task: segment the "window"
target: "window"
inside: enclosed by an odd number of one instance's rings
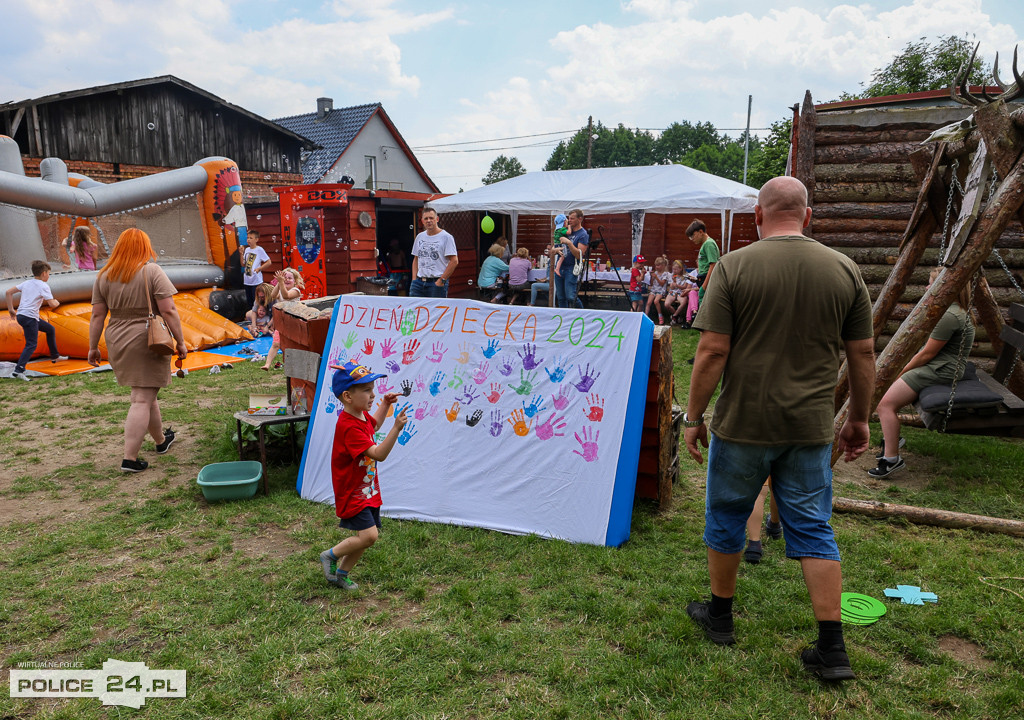
[[[365,168],[366,172],[365,189],[372,190],[376,189],[377,180],[376,165],[376,156],[365,156]]]

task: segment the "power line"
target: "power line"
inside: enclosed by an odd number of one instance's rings
[[[552,140],[548,140],[537,143],[489,148],[464,149],[442,150],[420,150],[419,152],[424,154],[461,153],[490,152],[533,147],[551,146],[561,141]]]
[[[417,150],[442,147],[448,147],[489,142],[520,139],[545,136],[569,134],[578,132],[578,130],[574,129],[572,130],[556,131],[517,136],[511,136],[482,140],[419,146],[412,147],[413,150]]]

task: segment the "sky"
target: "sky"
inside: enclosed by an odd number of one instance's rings
[[[333,97],[335,107],[380,102],[431,177],[444,193],[477,187],[498,154],[516,156],[529,171],[541,170],[555,144],[586,125],[588,116],[607,125],[659,130],[674,122],[711,123],[733,137],[746,125],[748,96],[752,96],[751,129],[761,136],[810,90],[816,103],[836,99],[842,91],[856,91],[910,42],[953,34],[974,36],[989,63],[998,51],[1008,76],[1015,42],[1024,46],[1024,17],[1019,0],[890,0],[859,4],[803,0],[781,3],[728,0],[518,0],[514,1],[314,0],[0,0],[0,102],[17,101],[69,90],[171,74],[268,119],[315,111],[317,97]]]

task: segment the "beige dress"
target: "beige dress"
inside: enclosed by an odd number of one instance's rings
[[[170,356],[157,355],[149,350],[146,318],[149,312],[146,296],[148,274],[152,285],[153,311],[158,312],[157,301],[174,295],[176,290],[162,269],[154,263],[149,263],[126,283],[110,280],[106,274],[98,276],[94,284],[92,303],[105,303],[109,312],[109,321],[105,331],[105,337],[109,360],[119,385],[134,387],[166,387],[170,382]]]

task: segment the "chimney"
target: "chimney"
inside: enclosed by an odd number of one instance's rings
[[[317,119],[321,120],[325,118],[333,108],[333,98],[321,97],[317,99]]]

